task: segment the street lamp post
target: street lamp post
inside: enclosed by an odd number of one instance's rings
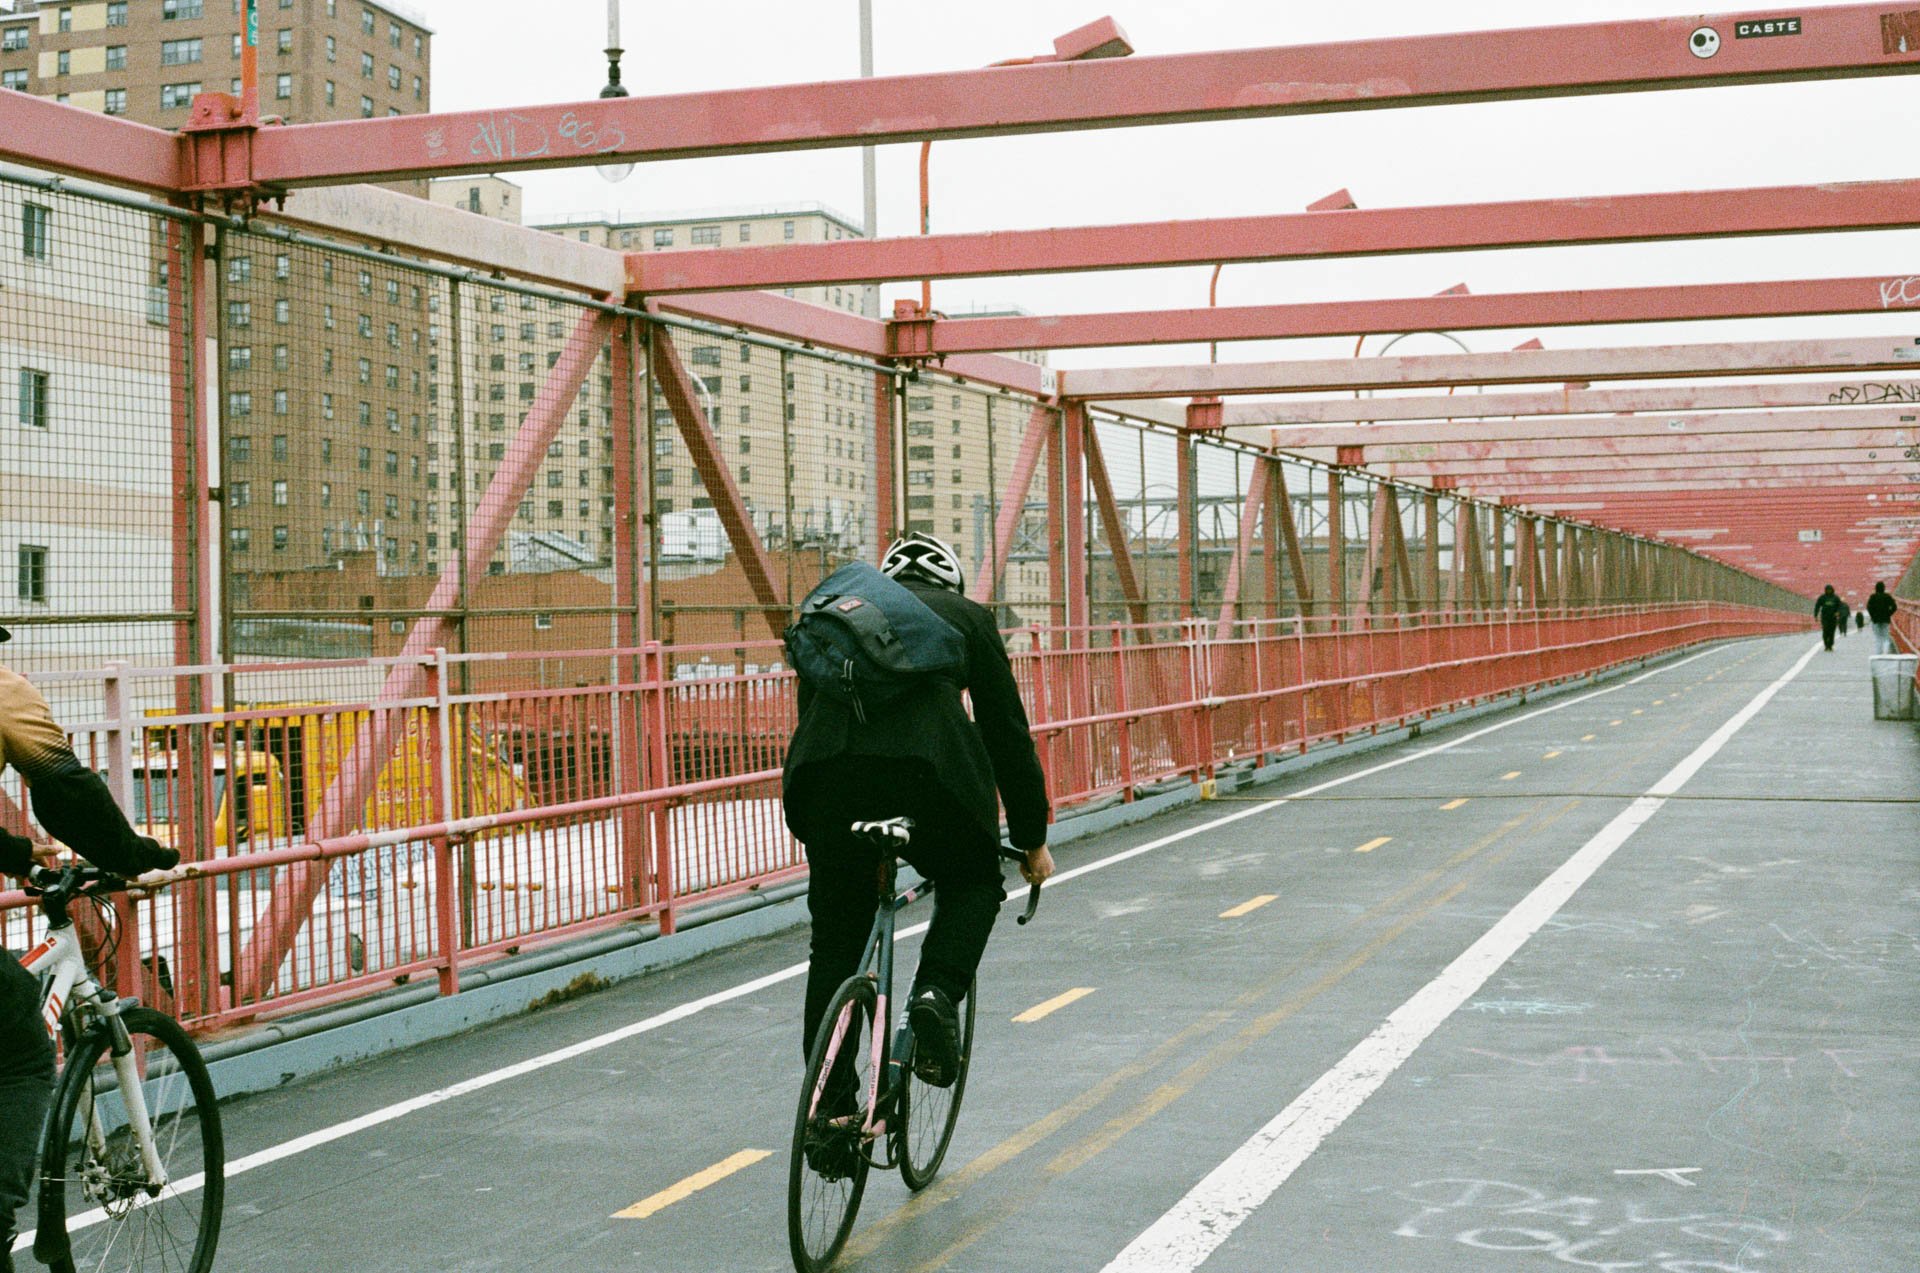
[[[601,99],[622,98],[630,95],[621,80],[620,61],[624,51],[621,45],[619,26],[619,0],[607,0],[607,46],[604,50],[608,61],[608,82],[597,94]],[[623,182],[633,171],[635,164],[628,162],[600,165],[595,168],[602,178],[611,183]]]

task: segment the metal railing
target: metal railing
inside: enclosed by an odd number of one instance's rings
[[[69,715],[95,711],[70,727],[77,752],[102,772],[138,822],[183,849],[183,880],[160,895],[120,907],[111,971],[119,985],[162,1003],[202,1030],[377,992],[420,976],[455,994],[463,968],[540,943],[645,920],[671,934],[681,910],[800,877],[805,855],[783,825],[779,769],[794,718],[793,678],[772,643],[540,653],[605,671],[593,684],[461,694],[453,686],[490,679],[460,663],[512,664],[535,656],[494,654],[204,667],[115,667],[38,678]],[[1776,612],[1701,603],[1571,611],[1407,614],[1152,627],[1026,628],[1010,634],[1014,663],[1059,813],[1266,760],[1701,642],[1794,629],[1798,618]],[[228,686],[222,711],[176,711],[180,684],[214,677]],[[348,830],[312,835],[327,805],[359,795],[363,808]],[[0,894],[0,939],[24,944],[22,897]],[[384,699],[373,690],[410,662],[420,692]]]

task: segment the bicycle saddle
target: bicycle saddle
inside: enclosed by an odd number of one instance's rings
[[[904,845],[910,842],[914,821],[906,816],[876,821],[857,821],[850,826],[853,834],[879,845]]]

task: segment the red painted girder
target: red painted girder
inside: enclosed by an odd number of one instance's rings
[[[1695,470],[1719,469],[1729,467],[1781,467],[1795,469],[1828,464],[1877,465],[1896,471],[1920,469],[1920,451],[1912,458],[1903,457],[1903,450],[1914,451],[1911,444],[1882,447],[1870,455],[1867,448],[1825,447],[1802,450],[1751,449],[1702,452],[1649,450],[1631,454],[1529,454],[1473,459],[1367,463],[1366,471],[1391,479],[1422,478],[1438,474],[1458,477],[1463,485],[1474,479],[1505,474],[1558,474],[1603,471],[1629,478],[1649,467]]]
[[[1434,420],[1630,412],[1681,412],[1728,409],[1828,406],[1855,407],[1920,403],[1920,380],[1891,378],[1867,380],[1858,379],[1768,382],[1751,384],[1698,384],[1631,388],[1555,389],[1549,391],[1413,396],[1381,398],[1297,399],[1226,404],[1226,427],[1329,424],[1353,422]]]
[[[1060,394],[1090,400],[1448,385],[1536,383],[1638,378],[1717,376],[1759,373],[1904,370],[1920,367],[1920,338],[1867,337],[1841,340],[1786,341],[1456,354],[1076,370],[1060,372]]]
[[[1883,3],[1822,8],[1791,38],[1735,39],[1734,22],[1780,18],[1779,11],[1378,39],[1340,43],[1056,63],[279,127],[260,130],[256,146],[256,180],[292,185],[859,145],[893,142],[1558,96],[1911,73],[1920,68],[1920,51],[1888,37]],[[1688,48],[1692,32],[1710,24],[1722,35],[1716,56],[1700,59]]]
[[[1382,332],[1558,327],[1624,323],[1920,310],[1920,274],[1890,276],[1502,294],[1444,294],[1395,299],[1064,315],[967,318],[933,321],[931,347],[934,353],[1145,345],[1368,334]]]
[[[812,345],[878,359],[888,358],[887,324],[839,309],[766,293],[742,292],[664,297],[647,305],[652,310],[745,329],[761,335],[782,336]],[[938,369],[974,382],[1038,396],[1051,396],[1050,373],[1021,359],[996,354],[969,354],[943,360]]]
[[[1757,434],[1764,435],[1913,430],[1920,417],[1920,406],[1901,408],[1863,408],[1711,414],[1686,413],[1634,416],[1545,416],[1514,420],[1480,420],[1464,423],[1277,427],[1267,431],[1264,440],[1287,450],[1361,445],[1364,458],[1405,459],[1429,454],[1466,456],[1489,444],[1661,436],[1677,441],[1707,436]]]
[[[182,163],[180,138],[173,132],[19,92],[0,92],[0,159],[68,174],[97,178],[151,191],[174,192],[180,185]]]
[[[899,280],[1041,274],[1195,264],[1423,253],[1466,250],[1920,226],[1920,180],[1895,181],[1285,214],[1212,219],[661,252],[627,253],[628,290],[650,295]],[[1142,343],[1132,332],[1157,329],[1151,315],[1083,316],[1066,323],[1064,340],[1049,336],[1048,319],[952,320],[958,330],[993,333],[983,340],[947,346],[954,349],[1014,349]],[[1164,341],[1251,339],[1266,335],[1316,334],[1311,324],[1289,332],[1283,320],[1258,311],[1238,324],[1197,309],[1171,325]],[[1372,326],[1356,320],[1322,321],[1323,331],[1348,333],[1456,325],[1442,319],[1400,321],[1389,306]],[[1483,298],[1455,295],[1422,298],[1436,315],[1484,314]],[[1880,309],[1878,278],[1867,300]],[[1226,335],[1207,335],[1208,323],[1217,321]],[[1828,296],[1850,312],[1858,301]],[[1538,320],[1517,320],[1472,325],[1511,326]]]
[[[1528,483],[1504,477],[1472,484],[1462,483],[1461,490],[1483,499],[1496,499],[1507,495],[1545,497],[1600,494],[1612,492],[1744,490],[1782,488],[1793,490],[1816,478],[1823,485],[1886,487],[1888,477],[1884,470],[1852,475],[1782,472],[1778,470],[1760,470],[1745,474],[1706,475],[1683,471],[1625,481],[1608,480],[1593,474],[1564,477],[1554,482]]]

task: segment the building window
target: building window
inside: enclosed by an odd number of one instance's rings
[[[361,26],[363,33],[370,36],[374,34],[376,29],[375,16],[371,10],[363,8],[361,16]]]
[[[412,78],[412,93],[416,101],[423,101],[423,84],[422,77],[415,75]]]
[[[66,50],[56,52],[56,76],[68,76],[71,71],[71,52]]]
[[[48,428],[49,375],[46,371],[21,366],[18,377],[18,419],[20,424],[29,427],[43,429]]]
[[[289,346],[283,344],[275,346],[273,356],[273,364],[275,369],[281,371],[288,370],[290,366],[290,357]]]
[[[249,346],[236,346],[228,347],[227,356],[228,366],[230,370],[244,371],[250,369],[252,350]]]
[[[122,88],[104,90],[104,112],[109,115],[123,115],[127,113],[127,90]]]
[[[361,67],[363,78],[372,78],[374,73],[374,59],[370,53],[361,53]]]
[[[289,299],[281,298],[274,301],[274,319],[277,324],[286,324],[290,322],[291,311]]]
[[[251,437],[247,435],[235,435],[228,438],[229,462],[241,463],[250,461],[251,455]]]
[[[284,462],[289,459],[288,435],[280,434],[272,437],[271,448],[273,461]]]
[[[26,26],[7,26],[0,34],[0,51],[16,51],[28,49],[30,40],[30,28]]]
[[[319,489],[319,500],[321,508],[327,508],[331,506],[332,498],[332,488],[330,482],[321,482]]]
[[[231,56],[236,59],[241,57],[243,49],[243,41],[244,37],[241,34],[237,33],[231,37]]]
[[[23,202],[21,215],[23,256],[30,259],[45,260],[49,257],[50,237],[50,207],[29,202]]]
[[[361,98],[361,116],[364,118],[371,118],[374,113],[374,104],[371,98],[364,95]]]
[[[289,73],[281,73],[276,75],[275,84],[275,99],[280,100],[290,100],[293,95],[293,76]]]
[[[14,90],[23,92],[27,91],[29,79],[27,71],[23,69],[9,69],[0,72],[0,89]]]
[[[161,48],[161,62],[163,66],[197,63],[203,60],[203,40],[197,37],[193,38],[163,41]]]
[[[64,6],[57,11],[57,31],[61,33],[70,33],[72,29],[72,7]]]
[[[250,551],[250,529],[242,527],[228,529],[230,551],[235,554],[246,553]]]
[[[792,220],[787,220],[783,222],[783,238],[790,241],[796,237],[796,223]]]
[[[398,66],[390,64],[387,77],[388,83],[391,90],[398,91],[402,85],[402,73]]]
[[[274,506],[281,507],[287,506],[289,502],[289,482],[285,479],[275,479],[272,483],[272,502]]]
[[[276,415],[286,415],[290,413],[290,398],[289,391],[284,388],[276,388],[273,392],[273,410]]]
[[[167,21],[176,20],[198,19],[204,16],[204,0],[162,0],[161,13],[162,19]]]
[[[236,509],[250,506],[251,500],[250,481],[235,481],[228,484],[226,491],[226,503],[228,507]]]
[[[371,498],[370,491],[364,489],[356,490],[356,511],[362,514],[369,514],[371,510]]]
[[[325,37],[324,47],[325,51],[325,59],[330,63],[337,61],[337,43],[335,37],[330,35]]]
[[[250,326],[251,303],[247,301],[230,301],[227,306],[229,327],[243,327]]]
[[[743,243],[751,241],[751,232],[752,228],[751,223],[743,222],[738,225],[738,241]]]
[[[105,69],[111,71],[125,70],[127,63],[127,46],[123,45],[107,47],[105,55]]]
[[[277,552],[282,552],[286,550],[289,539],[288,527],[284,525],[277,525],[272,528],[272,551]]]
[[[194,97],[202,91],[201,82],[189,82],[161,85],[161,109],[165,110],[189,107]]]
[[[324,82],[324,98],[326,105],[330,107],[336,104],[336,87],[335,82],[329,79]]]
[[[415,57],[420,57],[424,55],[423,36],[417,33],[413,35],[412,44],[413,53]]]
[[[227,394],[228,416],[233,417],[240,417],[251,416],[251,395],[249,391],[232,391]]]
[[[690,232],[690,242],[695,245],[717,245],[720,241],[721,230],[718,225],[694,226]]]
[[[282,28],[277,31],[277,51],[281,54],[290,54],[293,50],[293,31],[289,28]]]
[[[107,6],[106,17],[106,26],[111,27],[124,27],[128,25],[128,5],[127,0],[110,0]]]
[[[653,232],[653,244],[656,248],[669,246],[673,244],[674,236],[672,228],[656,228]]]

